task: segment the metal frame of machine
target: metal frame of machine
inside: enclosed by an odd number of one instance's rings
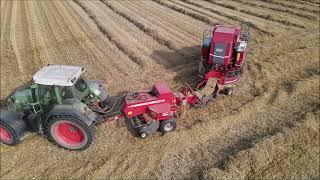
[[[89,147],[95,136],[95,125],[102,122],[124,118],[128,120],[139,136],[143,138],[159,130],[163,133],[174,131],[177,125],[176,118],[182,106],[203,106],[223,92],[229,96],[232,92],[231,84],[237,82],[243,69],[245,59],[248,51],[247,46],[249,35],[248,27],[244,25],[237,27],[219,24],[213,26],[212,30],[205,33],[201,50],[201,60],[199,64],[199,83],[194,91],[187,83],[181,91],[177,92],[172,91],[165,83],[161,82],[155,84],[149,89],[136,92],[132,92],[120,97],[111,97],[100,82],[92,81],[86,81],[81,76],[85,70],[81,67],[62,65],[49,65],[41,69],[34,75],[32,84],[18,88],[8,96],[6,108],[0,111],[0,139],[4,144],[15,145],[22,141],[26,132],[31,131],[37,132],[52,141],[59,146],[71,150],[83,150]]]

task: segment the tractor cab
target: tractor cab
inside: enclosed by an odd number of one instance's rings
[[[85,81],[81,76],[85,70],[81,67],[64,65],[49,65],[39,70],[33,77],[33,82],[23,87],[17,89],[9,96],[8,101],[8,107],[14,111],[27,111],[35,113],[40,113],[49,111],[54,105],[59,104],[71,104],[76,102],[80,102],[86,104],[90,101],[94,100],[102,102],[108,98],[106,91],[102,88],[102,86],[95,82]]]

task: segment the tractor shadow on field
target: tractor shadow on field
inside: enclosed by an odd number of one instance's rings
[[[172,71],[176,73],[176,78],[175,76],[174,81],[178,83],[182,83],[186,82],[192,85],[193,86],[196,82],[196,78],[198,70],[198,64],[200,60],[201,52],[201,46],[199,45],[193,45],[195,46],[186,47],[173,51],[157,50],[152,53],[151,58],[155,60],[158,64],[165,66],[169,71]]]

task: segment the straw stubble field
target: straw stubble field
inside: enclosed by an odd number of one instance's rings
[[[77,178],[81,177],[100,178],[110,177],[123,178],[213,177],[220,178],[319,177],[319,24],[319,1],[313,0],[296,1],[268,0],[259,1],[227,0],[146,0],[124,1],[94,0],[90,1],[78,0],[71,1],[1,0],[1,96],[2,100],[16,87],[30,80],[37,70],[47,64],[69,64],[85,66],[87,78],[101,80],[112,94],[144,88],[157,81],[164,81],[175,90],[185,82],[195,85],[194,81],[200,56],[200,44],[203,30],[217,22],[224,22],[230,24],[238,24],[242,21],[249,21],[251,28],[250,51],[247,59],[246,70],[241,80],[236,86],[236,94],[230,97],[222,97],[204,108],[188,110],[184,118],[178,119],[178,129],[173,133],[162,135],[158,133],[144,140],[135,137],[124,127],[113,128],[105,124],[98,126],[97,139],[91,148],[82,152],[72,152],[61,149],[36,134],[31,134],[17,147],[9,147],[1,144],[1,178],[59,178],[68,177]]]

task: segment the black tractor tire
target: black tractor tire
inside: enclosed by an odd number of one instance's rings
[[[13,146],[19,144],[22,140],[27,131],[27,126],[25,122],[21,119],[14,113],[5,110],[1,110],[0,113],[0,141],[5,144],[8,145]]]
[[[160,121],[160,125],[159,129],[162,133],[166,133],[174,131],[176,128],[176,120],[175,118],[171,118],[171,119]]]
[[[74,150],[79,151],[87,149],[95,138],[96,136],[96,129],[93,123],[89,126],[87,124],[80,120],[74,117],[70,116],[66,116],[60,115],[62,116],[55,116],[51,118],[48,122],[47,127],[48,139],[53,142],[60,147],[61,147],[68,150]]]

